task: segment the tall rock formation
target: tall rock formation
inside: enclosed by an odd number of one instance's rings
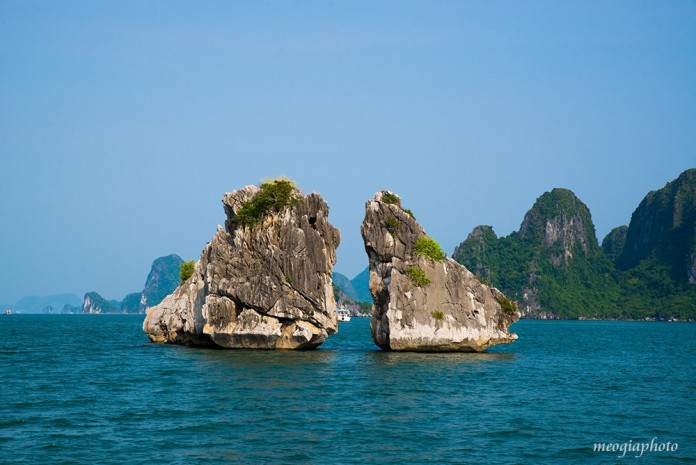
[[[618,286],[610,260],[601,253],[590,212],[586,205],[570,190],[557,188],[541,195],[525,216],[519,231],[499,238],[490,226],[477,226],[461,244],[454,249],[454,258],[483,278],[519,301],[522,315],[534,318],[594,316],[618,316],[620,312],[617,304]]]
[[[318,194],[302,195],[290,181],[276,180],[258,186],[250,186],[225,194],[222,200],[227,218],[224,229],[219,227],[211,242],[205,247],[192,275],[159,305],[148,310],[143,328],[153,342],[193,344],[214,344],[225,348],[304,349],[317,347],[331,334],[337,331],[337,319],[331,277],[336,258],[335,251],[340,241],[340,233],[328,222],[328,206]]]
[[[568,261],[573,258],[574,254],[589,255],[594,255],[600,252],[595,230],[588,207],[576,197],[574,193],[568,189],[556,188],[539,197],[532,208],[526,214],[520,228],[519,235],[521,239],[550,251],[548,258],[555,266],[567,265]]]
[[[152,265],[139,301],[139,310],[142,314],[150,307],[157,305],[167,296],[173,292],[180,283],[179,271],[183,260],[177,254],[170,254],[170,255],[157,258]]]
[[[681,174],[678,178],[656,191],[649,192],[632,215],[626,235],[624,247],[616,262],[620,269],[627,270],[638,266],[642,261],[653,259],[667,266],[673,280],[679,283],[696,284],[696,169],[689,169]]]
[[[622,285],[622,305],[641,318],[696,320],[696,169],[689,169],[657,191],[649,192],[634,211],[625,234],[624,245],[613,258],[619,271]]]
[[[361,230],[369,260],[369,286],[374,303],[371,325],[372,338],[380,348],[387,350],[430,351],[481,351],[495,344],[512,342],[518,337],[508,331],[509,326],[519,318],[515,305],[496,289],[483,284],[467,269],[444,255],[435,241],[429,238],[409,212],[402,209],[400,198],[392,192],[380,191],[366,205],[366,212]]]

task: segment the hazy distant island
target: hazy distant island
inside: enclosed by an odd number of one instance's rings
[[[154,259],[142,291],[128,294],[121,300],[108,300],[95,291],[87,292],[81,300],[76,294],[60,294],[48,296],[26,296],[13,305],[3,305],[2,309],[11,309],[18,313],[26,313],[73,314],[77,313],[96,314],[144,314],[147,309],[158,304],[177,287],[180,281],[180,267],[184,262],[176,253]]]

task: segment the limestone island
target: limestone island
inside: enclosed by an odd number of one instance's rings
[[[225,193],[222,200],[227,218],[224,230],[221,226],[204,249],[190,276],[171,294],[158,305],[148,310],[143,327],[152,342],[194,345],[211,345],[228,348],[273,349],[312,349],[323,343],[329,335],[337,332],[337,315],[332,286],[332,272],[340,239],[340,232],[328,222],[328,206],[318,193],[304,195],[288,180],[279,179]]]
[[[374,302],[371,320],[371,331],[374,342],[383,350],[434,352],[460,351],[465,352],[480,352],[496,344],[512,343],[518,336],[508,331],[509,326],[520,318],[516,304],[504,296],[500,291],[481,282],[478,277],[443,253],[438,243],[429,237],[410,211],[402,208],[400,197],[392,192],[384,190],[375,194],[374,200],[366,201],[366,211],[361,231],[369,261],[370,278],[369,286]]]

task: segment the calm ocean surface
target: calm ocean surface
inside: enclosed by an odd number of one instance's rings
[[[518,321],[512,328],[521,338],[513,345],[496,347],[483,354],[425,354],[381,352],[371,342],[367,318],[348,322],[318,350],[309,352],[222,351],[150,344],[141,329],[142,316],[96,315],[0,315],[0,463],[64,464],[71,463],[176,463],[398,464],[683,463],[696,462],[696,324],[675,323]],[[593,443],[647,443],[654,437],[657,443],[678,443],[677,451],[647,451],[639,459],[636,452],[594,452]]]

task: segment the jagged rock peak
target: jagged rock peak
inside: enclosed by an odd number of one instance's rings
[[[477,225],[467,237],[469,239],[483,239],[483,240],[491,238],[493,239],[497,239],[497,236],[493,229],[493,227],[489,225]]]
[[[562,247],[562,253],[556,257],[557,265],[572,258],[574,253],[579,253],[593,255],[599,252],[599,245],[589,209],[570,189],[554,188],[551,192],[546,192],[539,197],[531,209],[527,212],[521,225],[519,233],[521,237],[535,243],[541,244],[547,249],[558,247]]]
[[[628,226],[622,225],[611,230],[603,239],[601,247],[604,254],[614,262],[620,256],[625,245],[628,230]]]
[[[696,284],[696,168],[682,172],[678,178],[666,184],[663,188],[648,193],[633,213],[626,236],[625,245],[617,261],[617,266],[621,269],[629,269],[636,266],[643,260],[655,255],[670,268],[674,277],[678,282]]]
[[[399,196],[390,191],[385,190],[376,193],[374,199],[367,201],[365,217],[361,227],[361,231],[369,261],[370,289],[374,303],[371,324],[372,339],[380,348],[387,350],[427,351],[482,351],[495,344],[512,342],[518,337],[507,330],[520,316],[515,305],[499,291],[484,284],[463,266],[446,257],[437,243],[427,236],[423,228],[408,210],[404,210]]]
[[[337,317],[331,277],[341,234],[328,222],[328,206],[318,193],[303,195],[289,180],[279,179],[256,186],[249,186],[224,194],[222,201],[227,218],[224,229],[220,227],[203,251],[192,275],[159,305],[149,310],[143,326],[151,340],[159,342],[194,344],[214,344],[225,348],[303,349],[316,347],[337,330]]]

